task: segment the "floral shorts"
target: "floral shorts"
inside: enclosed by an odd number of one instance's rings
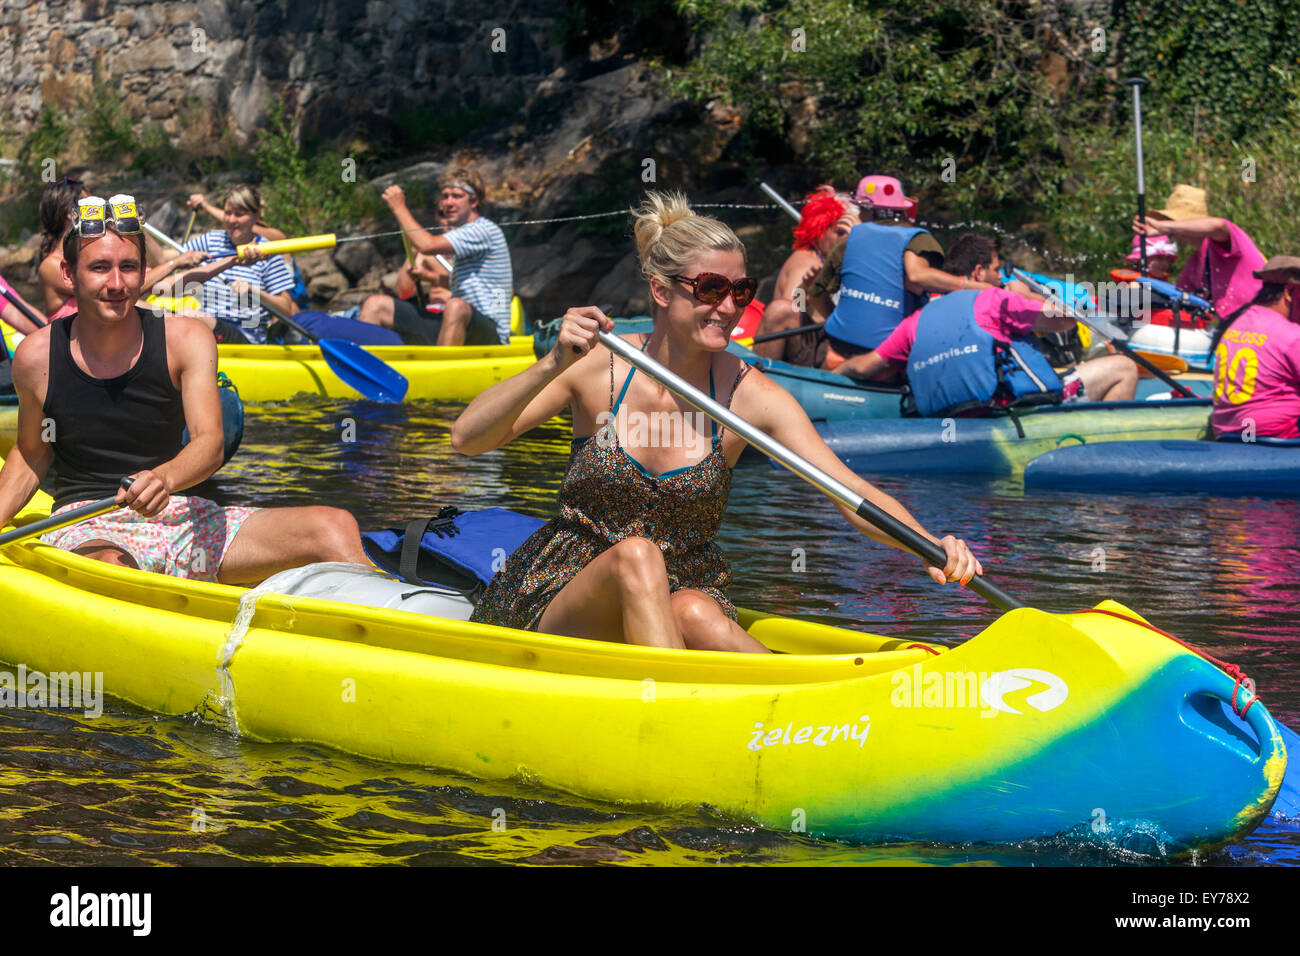
[[[247,507],[222,507],[207,499],[196,497],[172,496],[168,505],[161,514],[149,519],[132,510],[123,508],[44,535],[43,542],[65,550],[74,550],[91,541],[107,541],[131,555],[141,569],[183,578],[214,582],[228,548],[245,521],[258,509]],[[58,514],[89,502],[74,502],[53,513]]]

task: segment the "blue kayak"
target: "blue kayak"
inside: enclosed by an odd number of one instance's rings
[[[839,458],[859,474],[1019,474],[1030,461],[1064,445],[1109,442],[1141,445],[1156,440],[1200,438],[1206,433],[1212,406],[1208,398],[1171,401],[1078,403],[1019,410],[1014,417],[1004,413],[982,418],[917,418],[817,423],[817,431]]]
[[[1121,442],[1060,448],[1035,459],[1025,468],[1025,487],[1079,490],[1103,487],[1108,491],[1208,492],[1222,494],[1263,495],[1300,495],[1300,440],[1262,439],[1254,442],[1199,441]]]

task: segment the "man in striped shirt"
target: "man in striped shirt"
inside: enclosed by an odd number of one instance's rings
[[[486,197],[483,182],[474,170],[461,167],[446,173],[440,182],[440,210],[452,228],[437,236],[420,227],[407,207],[403,190],[395,184],[382,193],[417,252],[427,255],[454,256],[450,293],[440,317],[432,316],[426,311],[383,295],[370,296],[362,306],[361,320],[396,330],[408,344],[462,345],[503,344],[509,341],[513,276],[509,252],[504,235],[496,224],[479,213],[479,204]]]
[[[185,250],[205,254],[208,261],[184,272],[183,281],[187,288],[193,283],[202,283],[201,314],[196,316],[211,326],[215,323],[219,341],[248,341],[265,344],[270,315],[262,304],[268,301],[290,315],[296,311],[290,293],[294,286],[294,278],[279,254],[265,258],[254,246],[238,257],[236,246],[263,241],[252,229],[262,212],[261,196],[255,186],[243,185],[230,188],[224,199],[224,228],[195,236],[184,244]]]

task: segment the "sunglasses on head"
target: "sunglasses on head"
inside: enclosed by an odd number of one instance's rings
[[[110,222],[118,235],[134,235],[142,232],[142,221],[133,196],[118,193],[106,201],[100,197],[92,196],[79,200],[77,211],[74,215],[72,228],[83,238],[97,238],[103,236]]]
[[[757,289],[758,280],[753,277],[744,277],[733,281],[722,275],[709,272],[703,272],[692,278],[681,276],[670,276],[670,278],[690,286],[694,297],[699,302],[714,306],[718,305],[730,294],[737,308],[743,308],[753,299]]]

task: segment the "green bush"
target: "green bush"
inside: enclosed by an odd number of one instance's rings
[[[268,221],[291,235],[304,235],[339,230],[345,225],[379,213],[383,207],[378,195],[360,169],[356,170],[355,181],[344,180],[346,158],[331,151],[306,151],[296,142],[290,120],[284,112],[272,110],[253,150],[254,163],[261,176]]]
[[[1249,233],[1264,254],[1300,254],[1300,243],[1295,238],[1294,210],[1300,206],[1300,184],[1294,173],[1300,166],[1300,85],[1289,75],[1279,74],[1276,81],[1287,94],[1287,106],[1263,132],[1239,143],[1220,136],[1192,136],[1181,127],[1180,118],[1153,114],[1144,107],[1144,151],[1148,208],[1159,208],[1177,183],[1186,183],[1206,189],[1209,215],[1230,219]],[[1128,251],[1132,234],[1129,224],[1136,211],[1136,174],[1132,134],[1113,136],[1101,132],[1076,138],[1068,189],[1046,197],[1044,210],[1060,248],[1079,258],[1078,274],[1099,274],[1114,268]]]
[[[118,86],[110,76],[107,80],[95,80],[84,102],[79,124],[85,136],[85,146],[91,159],[99,161],[119,161],[127,165],[134,159],[138,146],[130,118],[123,107]]]
[[[37,119],[21,143],[18,153],[22,179],[30,183],[40,183],[45,159],[53,159],[58,167],[64,159],[71,135],[71,128],[61,113],[50,106],[43,106]]]

